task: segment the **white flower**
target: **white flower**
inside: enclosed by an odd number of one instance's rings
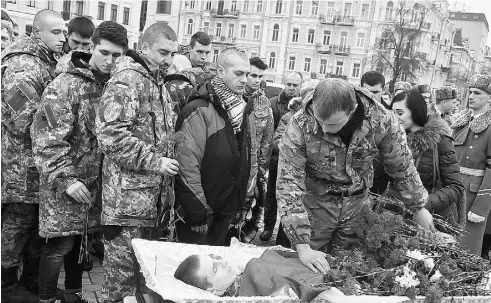
[[[402,287],[407,288],[419,286],[420,282],[416,277],[416,273],[410,269],[406,266],[404,266],[403,269],[403,274],[402,276],[398,276],[395,278],[395,282],[399,284]]]
[[[427,256],[423,254],[422,253],[422,252],[418,250],[414,250],[412,251],[408,250],[406,253],[406,256],[413,259],[420,260],[424,260]]]
[[[431,271],[435,266],[435,264],[433,258],[427,258],[423,260],[425,267]]]
[[[438,269],[429,280],[430,282],[434,282],[440,279],[441,276],[442,278],[442,275]]]

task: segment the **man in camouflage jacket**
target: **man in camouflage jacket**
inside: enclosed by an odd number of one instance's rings
[[[319,270],[324,273],[328,266],[323,252],[314,251],[332,243],[346,247],[356,241],[357,220],[364,206],[369,204],[367,193],[373,182],[373,159],[377,154],[381,155],[386,172],[394,178],[393,189],[398,198],[405,203],[414,216],[415,221],[429,228],[433,228],[431,215],[424,208],[428,195],[413,164],[411,153],[406,141],[406,136],[399,123],[381,104],[371,99],[371,94],[363,88],[356,88],[344,80],[338,79],[329,79],[319,83],[314,92],[312,99],[292,117],[280,142],[279,173],[277,185],[278,202],[284,229],[292,244],[298,250],[301,261],[314,271]]]
[[[32,153],[31,138],[29,131],[33,117],[40,104],[40,98],[48,83],[53,79],[56,63],[53,54],[61,51],[65,38],[64,34],[65,26],[64,21],[59,14],[49,10],[43,10],[35,16],[32,36],[21,39],[7,48],[2,59],[2,204],[2,208],[6,204],[2,219],[2,299],[13,303],[22,290],[16,289],[17,271],[19,267],[21,254],[27,243],[30,248],[25,250],[22,283],[31,287],[32,292],[37,292],[37,279],[42,240],[38,236],[38,210],[37,199],[39,184],[39,175],[35,166]]]
[[[69,60],[64,60],[57,65],[58,76],[44,91],[40,108],[35,115],[31,131],[33,142],[33,150],[40,174],[39,221],[39,234],[47,240],[41,257],[39,291],[40,299],[49,302],[55,302],[56,296],[57,278],[63,264],[68,277],[65,281],[65,302],[86,302],[81,298],[83,265],[78,263],[82,238],[100,228],[101,204],[101,178],[102,154],[98,146],[95,130],[96,109],[102,95],[103,88],[108,79],[114,60],[122,55],[128,43],[126,29],[115,22],[107,21],[100,24],[95,30],[92,37],[94,48],[93,54],[77,51],[68,53]]]
[[[156,77],[163,66],[171,64],[172,56],[177,50],[177,38],[173,29],[163,23],[157,23],[150,26],[143,34],[141,54],[130,50],[118,61],[104,92],[96,117],[97,138],[105,156],[102,169],[102,213],[101,222],[103,226],[105,255],[104,260],[104,280],[102,286],[102,296],[105,302],[121,302],[125,296],[132,295],[135,290],[136,280],[134,273],[134,258],[131,242],[132,238],[145,238],[149,236],[149,230],[157,224],[158,202],[168,203],[167,198],[173,196],[169,175],[175,175],[179,169],[177,161],[168,157],[173,157],[172,136],[177,116],[175,110],[176,104],[172,103],[162,80]]]

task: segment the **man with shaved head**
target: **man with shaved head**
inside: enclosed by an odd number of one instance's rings
[[[180,242],[207,245],[224,245],[229,226],[233,219],[239,217],[242,223],[254,197],[255,178],[257,171],[257,155],[250,150],[255,146],[256,130],[252,101],[248,103],[243,95],[250,66],[249,61],[245,53],[235,48],[223,50],[217,61],[217,76],[199,87],[197,93],[191,97],[179,116],[175,129],[184,133],[185,143],[177,146],[177,156],[180,166],[175,185],[176,203],[176,210],[185,219],[176,223],[177,235]]]
[[[176,111],[161,78],[161,70],[172,63],[172,58],[178,47],[176,34],[172,28],[162,22],[151,25],[144,33],[140,52],[128,50],[125,56],[118,60],[112,71],[112,77],[107,83],[96,113],[96,133],[99,145],[105,156],[102,168],[102,213],[101,220],[104,236],[104,280],[102,286],[102,297],[105,302],[122,302],[126,296],[133,295],[136,283],[131,242],[132,238],[148,238],[151,228],[156,226],[160,201],[164,207],[169,203],[165,194],[170,191],[171,177],[176,174],[180,164],[172,158],[173,144],[169,138],[173,133],[177,116]]]
[[[50,10],[42,10],[34,18],[32,35],[24,37],[5,49],[2,61],[2,173],[2,203],[6,204],[2,225],[2,301],[9,302],[37,302],[37,296],[30,294],[16,282],[22,253],[24,261],[21,283],[37,294],[37,285],[39,262],[42,241],[38,235],[38,217],[39,207],[37,200],[39,188],[39,175],[35,165],[32,153],[32,142],[29,130],[36,112],[40,104],[41,96],[48,83],[54,79],[54,70],[56,63],[53,55],[62,51],[63,44],[65,40],[65,22],[59,14]]]

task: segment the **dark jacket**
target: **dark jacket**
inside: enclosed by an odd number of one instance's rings
[[[451,132],[449,125],[441,118],[430,118],[429,122],[420,130],[413,133],[408,134],[408,142],[416,162],[419,157],[419,162],[417,168],[423,184],[428,191],[429,197],[425,207],[431,212],[443,216],[446,221],[454,225],[463,227],[465,223],[465,209],[460,208],[464,191],[459,163],[457,159],[452,140],[449,136]],[[437,146],[438,150],[441,184],[442,188],[435,190],[433,188],[433,178],[434,174],[433,163],[433,146]]]
[[[205,224],[208,216],[216,212],[223,214],[235,214],[242,210],[248,210],[252,201],[255,183],[254,178],[257,174],[257,155],[251,153],[252,141],[256,132],[253,110],[253,103],[249,102],[245,108],[241,132],[235,135],[229,118],[211,84],[208,82],[198,88],[196,95],[191,96],[188,103],[180,113],[176,125],[176,131],[182,131],[186,141],[177,147],[177,159],[180,165],[179,173],[176,178],[175,190],[176,198],[176,206],[179,212],[184,215],[184,220],[189,226],[193,226]],[[256,172],[252,167],[256,167]]]
[[[290,99],[286,97],[284,91],[282,91],[279,95],[270,99],[272,109],[273,113],[274,123],[274,129],[276,130],[283,115],[284,115],[290,111],[288,108],[288,103]]]

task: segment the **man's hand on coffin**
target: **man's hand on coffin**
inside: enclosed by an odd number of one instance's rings
[[[330,268],[329,264],[326,259],[326,254],[322,252],[318,251],[312,249],[309,244],[297,244],[296,247],[299,257],[300,261],[312,271],[317,274],[319,272],[325,275]]]
[[[433,218],[431,214],[427,209],[423,208],[421,208],[421,209],[413,214],[413,220],[418,224],[421,226],[426,228],[433,232],[436,232],[436,230],[433,223]]]
[[[207,224],[205,224],[197,226],[192,226],[191,229],[194,232],[196,232],[200,234],[207,234],[209,229],[211,229],[211,227],[213,223],[213,214],[209,214],[207,218]]]
[[[172,176],[177,174],[179,170],[179,164],[177,160],[171,159],[170,158],[162,157],[161,167],[159,171],[161,175],[172,175]]]
[[[92,200],[92,199],[91,195],[89,191],[83,183],[79,181],[78,181],[73,184],[69,186],[66,190],[67,195],[68,195],[77,201],[77,202],[82,203],[90,204]]]

